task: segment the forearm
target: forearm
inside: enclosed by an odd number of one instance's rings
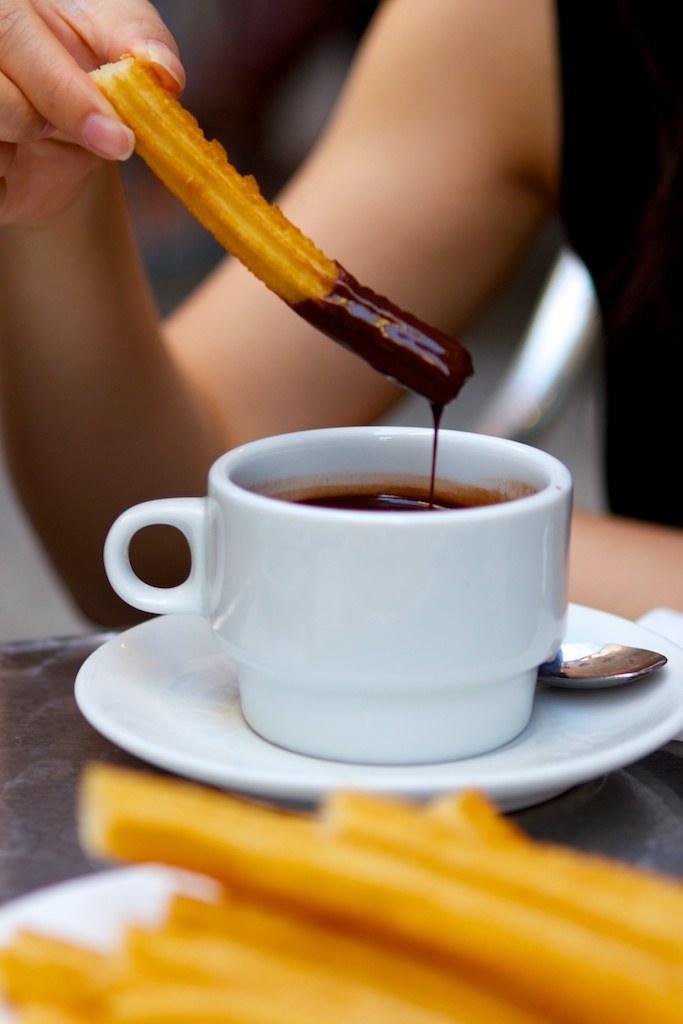
[[[133,245],[116,167],[104,164],[89,180],[78,201],[68,211],[41,225],[0,228],[0,383],[5,444],[14,482],[45,548],[87,616],[112,624],[131,615],[108,591],[102,566],[102,542],[109,524],[121,509],[145,498],[166,494],[204,494],[207,466],[223,447],[197,398],[174,365],[159,332],[156,312]],[[169,560],[166,543],[162,552],[147,544],[145,571],[161,581]]]
[[[594,515],[578,511],[573,518],[570,565],[570,596],[572,601],[635,619],[655,607],[664,606],[683,610],[683,530],[639,522],[614,516]]]

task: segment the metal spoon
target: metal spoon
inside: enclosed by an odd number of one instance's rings
[[[554,657],[541,665],[538,671],[538,679],[550,685],[568,688],[581,688],[585,689],[611,687],[627,683],[644,676],[665,665],[667,661],[666,656],[653,651],[616,644],[601,645],[582,642],[571,642],[563,645]]]

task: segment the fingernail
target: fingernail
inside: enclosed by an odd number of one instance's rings
[[[133,46],[131,52],[137,57],[145,62],[153,64],[165,86],[175,92],[181,91],[185,85],[185,75],[183,67],[178,58],[169,47],[157,40],[145,40]]]
[[[82,141],[89,150],[107,159],[122,160],[128,159],[134,151],[135,141],[134,133],[126,126],[119,122],[98,113],[94,113],[87,118],[83,126],[82,135]]]

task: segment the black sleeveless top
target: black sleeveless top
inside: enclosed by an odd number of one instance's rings
[[[605,329],[605,469],[609,505],[615,513],[683,527],[683,501],[680,497],[681,448],[683,444],[683,115],[683,4],[672,0],[556,0],[563,94],[562,214],[569,243],[588,267],[597,290]]]

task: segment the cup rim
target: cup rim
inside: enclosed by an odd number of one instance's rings
[[[450,444],[449,438],[457,437],[467,445],[475,445],[483,451],[503,448],[524,457],[547,475],[547,483],[532,493],[493,504],[440,510],[438,517],[426,516],[420,510],[400,512],[376,510],[349,510],[326,507],[316,507],[288,501],[250,489],[230,476],[231,470],[240,466],[246,458],[261,456],[287,449],[300,448],[316,441],[341,444],[345,442],[355,443],[372,439],[389,442],[396,438],[412,438],[431,447],[434,435],[432,427],[362,425],[358,426],[317,428],[274,435],[243,443],[218,457],[211,467],[209,474],[210,491],[214,488],[221,493],[239,494],[241,501],[258,509],[277,507],[279,513],[299,516],[352,517],[354,521],[369,518],[373,522],[384,520],[397,524],[420,521],[433,523],[436,517],[441,523],[447,516],[489,518],[508,517],[515,512],[556,500],[558,496],[573,493],[573,480],[570,470],[561,460],[547,451],[517,440],[450,428],[439,428],[439,443]],[[481,485],[496,486],[496,481],[482,481]],[[439,477],[437,456],[437,482]]]

